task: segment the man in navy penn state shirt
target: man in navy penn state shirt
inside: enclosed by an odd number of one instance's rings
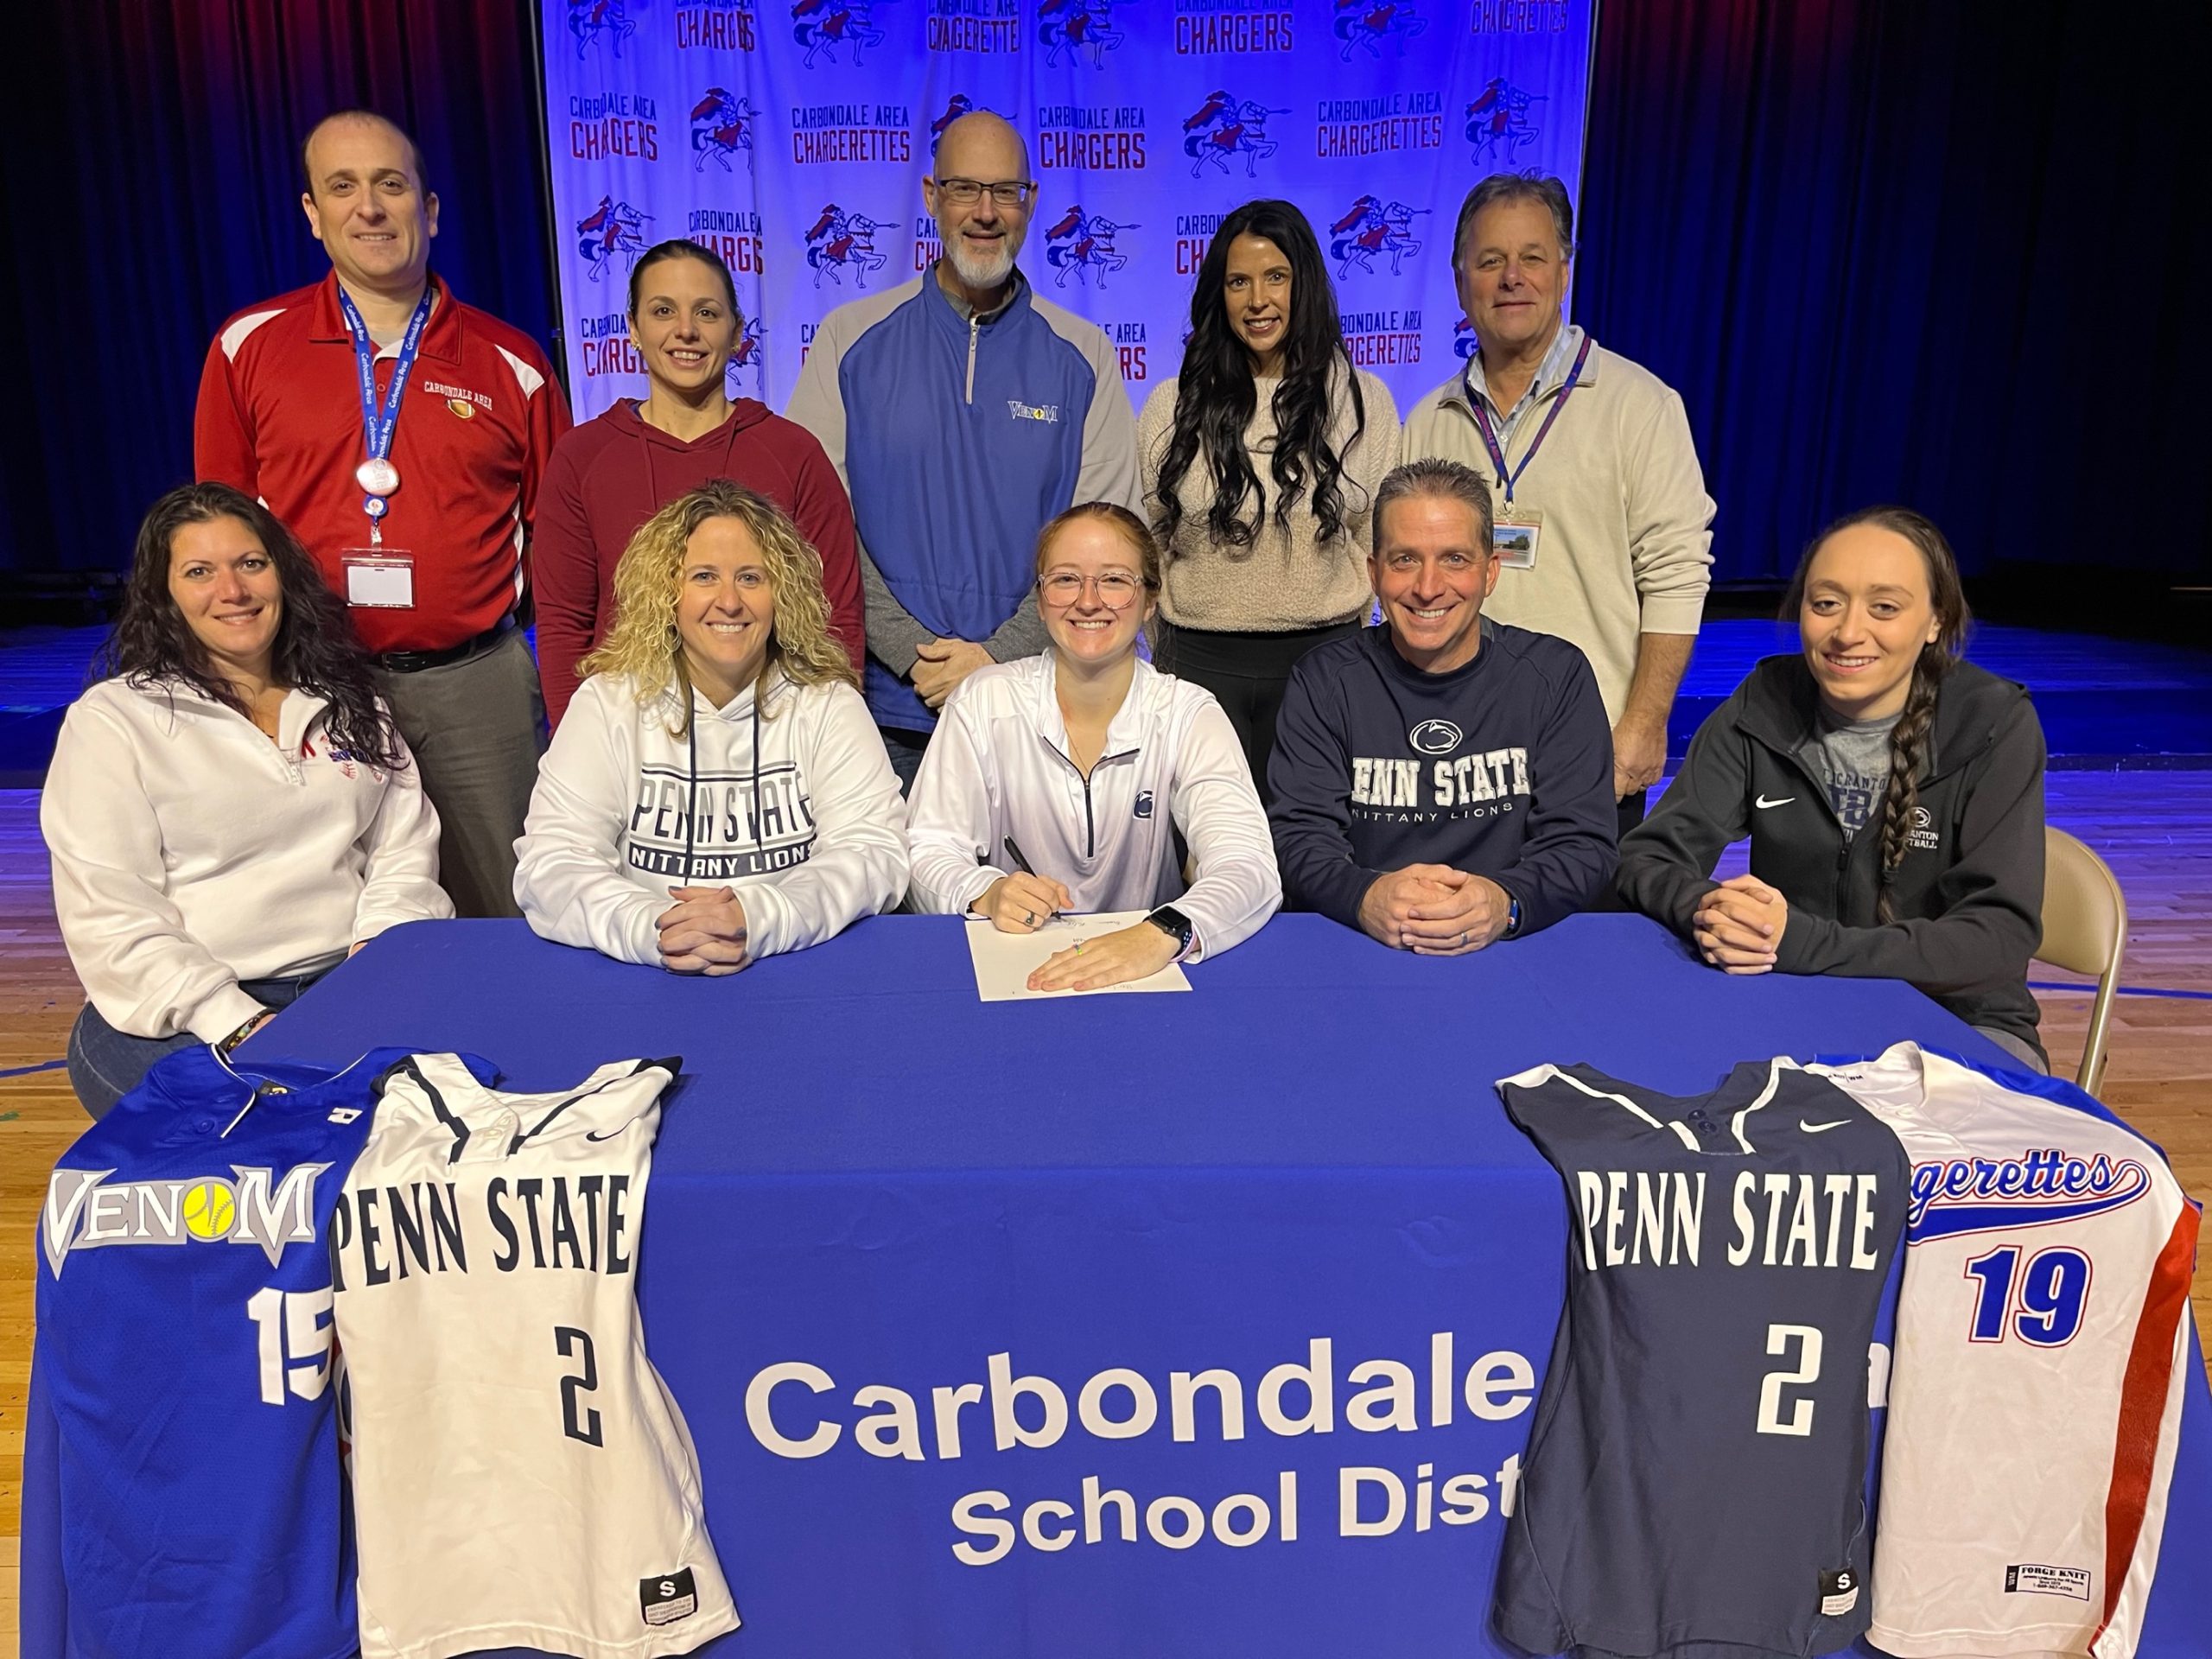
[[[1377,492],[1370,570],[1385,624],[1318,648],[1298,663],[1287,690],[1268,775],[1274,798],[1268,811],[1288,906],[1320,912],[1392,947],[1452,956],[1537,931],[1590,904],[1610,881],[1617,857],[1611,732],[1591,664],[1567,641],[1484,620],[1480,608],[1499,578],[1488,487],[1480,475],[1458,462],[1427,459],[1396,468]]]

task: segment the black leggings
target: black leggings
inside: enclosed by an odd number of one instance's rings
[[[1274,741],[1276,723],[1287,680],[1295,664],[1314,647],[1358,632],[1361,620],[1282,632],[1244,632],[1191,629],[1173,625],[1163,616],[1157,620],[1154,659],[1159,669],[1209,690],[1221,703],[1242,743],[1263,805],[1272,800],[1266,772]]]

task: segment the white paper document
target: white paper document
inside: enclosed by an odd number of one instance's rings
[[[1179,964],[1173,964],[1147,976],[1089,992],[1069,990],[1042,992],[1027,988],[1027,977],[1057,952],[1144,920],[1147,911],[1056,917],[1029,935],[1002,932],[987,920],[974,918],[965,926],[980,1000],[986,1002],[1127,992],[1189,991],[1192,988]]]

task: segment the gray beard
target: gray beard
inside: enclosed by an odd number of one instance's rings
[[[994,289],[1007,280],[1012,273],[1019,247],[1014,238],[1006,238],[999,258],[979,264],[969,255],[957,237],[944,237],[941,232],[945,254],[961,283],[973,289]]]

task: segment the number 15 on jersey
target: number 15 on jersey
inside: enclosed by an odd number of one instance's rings
[[[259,1397],[264,1404],[282,1407],[289,1395],[306,1402],[319,1399],[327,1387],[334,1335],[332,1319],[333,1291],[327,1286],[314,1290],[288,1293],[272,1286],[258,1291],[246,1301],[246,1316],[256,1325]]]

